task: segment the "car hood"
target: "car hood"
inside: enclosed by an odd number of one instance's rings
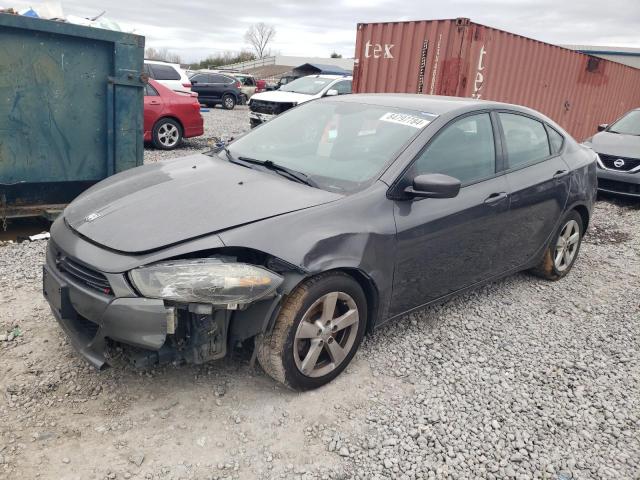
[[[268,91],[251,96],[252,100],[259,100],[275,102],[287,102],[296,103],[300,104],[313,99],[317,97],[315,95],[311,95],[291,92],[281,91]]]
[[[598,153],[623,157],[632,158],[640,158],[640,136],[619,134],[615,134],[604,131],[593,136],[591,140],[592,148]]]
[[[209,155],[199,154],[127,170],[97,184],[75,199],[64,211],[65,222],[73,229],[93,242],[116,251],[134,253],[150,251],[208,234],[337,200],[341,195],[299,184],[273,173],[249,169]]]

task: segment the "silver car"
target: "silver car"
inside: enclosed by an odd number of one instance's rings
[[[599,154],[597,175],[598,179],[598,190],[605,192],[621,195],[640,198],[640,108],[630,111],[610,125],[603,124],[598,127],[598,133],[584,142],[588,146]]]

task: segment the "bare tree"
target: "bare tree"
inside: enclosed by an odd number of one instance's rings
[[[169,49],[165,48],[156,48],[150,47],[145,49],[145,59],[152,60],[164,61],[172,63],[181,63],[181,59],[180,55],[173,53]]]
[[[251,26],[245,34],[245,41],[250,44],[257,54],[258,58],[263,58],[268,51],[267,48],[270,42],[274,39],[276,32],[274,25],[268,25],[262,22],[260,22]]]

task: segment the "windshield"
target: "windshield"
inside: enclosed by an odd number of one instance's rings
[[[309,77],[302,77],[280,87],[279,91],[284,91],[304,94],[313,95],[319,93],[322,89],[335,80],[331,78]]]
[[[615,133],[631,135],[636,135],[640,136],[640,110],[635,110],[628,113],[611,125],[607,130],[612,133]]]
[[[230,144],[229,151],[232,156],[271,162],[305,174],[321,189],[346,193],[359,190],[373,181],[407,144],[437,116],[424,112],[349,102],[329,101],[322,100],[307,103],[282,114]]]

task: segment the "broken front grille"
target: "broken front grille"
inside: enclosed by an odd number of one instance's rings
[[[75,261],[69,257],[60,257],[57,261],[57,265],[60,271],[67,273],[71,277],[81,283],[93,289],[105,294],[111,294],[111,287],[106,277],[101,273]]]
[[[254,100],[252,99],[250,103],[250,110],[254,112],[273,115],[277,115],[293,107],[295,104],[288,102],[276,102],[261,100]]]
[[[620,171],[628,171],[640,166],[640,159],[636,159],[632,158],[615,156],[612,155],[600,154],[600,158],[604,166],[609,169]]]

